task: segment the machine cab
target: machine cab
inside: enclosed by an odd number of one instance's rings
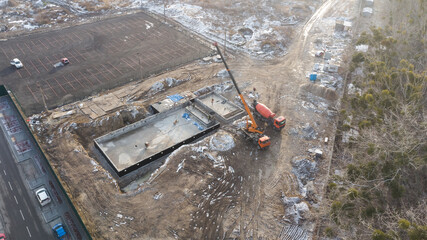
[[[270,145],[271,145],[271,142],[269,137],[267,136],[264,136],[260,137],[258,141],[258,146],[259,144],[260,149],[264,149]]]
[[[282,116],[278,117],[274,120],[274,125],[276,129],[280,130],[286,126],[286,118]]]

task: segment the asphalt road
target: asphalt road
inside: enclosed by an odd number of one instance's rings
[[[55,239],[52,232],[46,230],[46,225],[39,214],[35,211],[41,207],[33,205],[36,203],[30,199],[36,197],[29,194],[27,189],[19,173],[17,165],[8,146],[8,142],[5,138],[3,130],[0,127],[0,210],[5,223],[4,225],[7,239],[13,240],[36,239]]]

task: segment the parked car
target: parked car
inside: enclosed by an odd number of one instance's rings
[[[62,224],[60,223],[56,224],[52,229],[54,232],[56,237],[61,240],[64,239],[66,234],[67,234]]]
[[[36,191],[36,196],[38,200],[42,207],[50,203],[51,201],[51,199],[46,189],[45,188],[41,188]]]
[[[69,63],[69,60],[66,58],[61,58],[61,63],[65,64],[64,65]]]
[[[68,59],[69,58],[61,58],[60,61],[54,64],[53,63],[54,68],[62,67],[70,63]]]
[[[18,69],[23,67],[23,66],[22,62],[17,58],[15,58],[9,63],[14,66]]]
[[[0,233],[0,240],[6,240],[6,237],[4,233]]]

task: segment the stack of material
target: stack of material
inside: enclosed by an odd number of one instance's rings
[[[369,7],[364,7],[366,8],[363,8],[362,12],[362,16],[367,17],[371,17],[373,13],[373,9]]]

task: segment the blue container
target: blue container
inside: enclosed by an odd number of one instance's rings
[[[310,81],[314,82],[317,78],[317,74],[310,74],[309,78],[310,80]]]

